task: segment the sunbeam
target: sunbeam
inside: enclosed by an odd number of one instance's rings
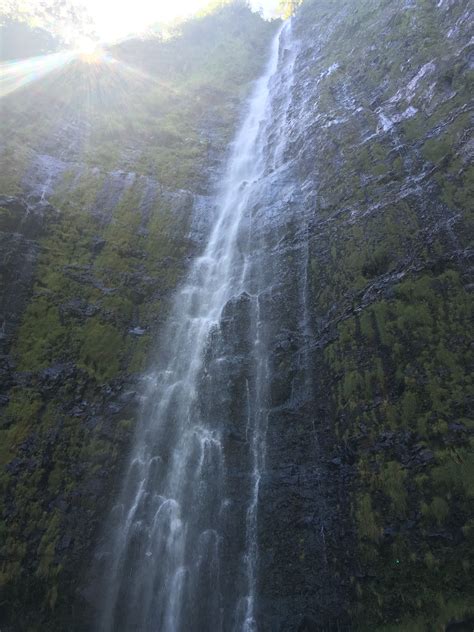
[[[79,61],[85,64],[97,66],[104,64],[115,64],[126,72],[131,73],[138,78],[161,86],[165,85],[150,74],[123,61],[115,58],[108,52],[94,44],[75,49],[74,51],[67,51],[34,57],[24,60],[13,61],[0,64],[0,98],[4,97],[21,88],[39,81],[54,71],[63,68],[73,61]]]
[[[72,51],[64,51],[62,52],[49,54],[35,57],[24,60],[7,62],[0,65],[0,97],[3,97],[22,87],[39,80],[43,78],[53,71],[63,67],[73,59],[76,54]]]

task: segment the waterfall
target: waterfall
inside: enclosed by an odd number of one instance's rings
[[[175,298],[160,345],[156,365],[149,375],[142,414],[117,503],[112,510],[98,556],[102,584],[100,632],[140,631],[179,632],[231,630],[249,632],[257,629],[259,487],[265,464],[265,440],[268,412],[269,332],[261,309],[272,280],[272,269],[262,258],[266,251],[265,231],[258,224],[263,201],[262,193],[284,153],[284,142],[269,143],[270,130],[285,122],[294,55],[285,55],[285,46],[291,48],[289,22],[275,36],[265,72],[256,83],[244,119],[233,144],[222,184],[216,198],[216,218],[203,253],[196,259]]]

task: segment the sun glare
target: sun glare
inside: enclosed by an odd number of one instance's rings
[[[7,62],[0,64],[0,98],[5,96],[27,85],[35,82],[43,78],[50,73],[63,67],[73,59],[73,54],[70,50],[65,52],[55,53],[47,55],[43,55],[23,60]]]
[[[104,51],[92,40],[86,39],[79,42],[77,49],[77,55],[79,59],[85,63],[92,64],[98,63],[103,60],[104,55]]]
[[[97,34],[102,41],[113,42],[131,35],[144,32],[157,23],[164,24],[179,18],[190,16],[202,10],[211,3],[211,0],[174,0],[170,2],[163,0],[139,0],[116,2],[116,0],[82,0],[82,3],[86,8],[94,23]],[[248,0],[253,10],[262,9],[266,16],[274,16],[278,0]]]
[[[91,38],[83,38],[76,42],[73,49],[39,56],[17,61],[9,61],[0,64],[0,99],[26,85],[37,82],[53,71],[58,70],[75,59],[92,66],[104,63],[116,64],[117,60],[103,48],[105,42],[115,42],[131,33],[146,32],[147,27],[161,20],[165,22],[178,16],[189,15],[209,4],[210,0],[176,0],[171,4],[158,0],[151,4],[149,0],[136,0],[132,3],[128,2],[121,3],[117,6],[112,0],[83,0],[96,27],[96,31],[102,42],[102,46]],[[250,5],[255,9],[259,7],[269,8],[275,5],[278,0],[250,0]],[[138,76],[145,77],[144,72],[121,63],[122,67]]]
[[[96,64],[102,61],[104,55],[103,51],[99,49],[95,49],[90,51],[86,50],[79,52],[79,59],[85,63],[90,64]]]

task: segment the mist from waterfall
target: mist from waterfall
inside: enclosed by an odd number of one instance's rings
[[[103,594],[100,620],[97,627],[100,632],[141,631],[179,632],[231,630],[237,632],[251,632],[257,629],[259,488],[265,462],[268,403],[268,331],[261,313],[262,292],[272,284],[271,266],[261,265],[267,242],[257,224],[262,200],[263,179],[278,168],[284,154],[284,137],[269,145],[269,130],[283,129],[289,100],[287,96],[292,73],[291,23],[287,22],[275,36],[264,75],[256,82],[244,119],[233,144],[222,184],[216,198],[216,217],[203,252],[193,263],[186,280],[176,295],[157,353],[158,360],[150,373],[142,413],[132,452],[127,464],[120,495],[112,511],[97,555]]]

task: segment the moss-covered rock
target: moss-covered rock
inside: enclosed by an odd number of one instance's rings
[[[335,454],[352,467],[351,514],[358,552],[353,562],[351,619],[356,630],[443,630],[450,621],[461,621],[474,613],[472,600],[470,517],[472,513],[472,422],[469,418],[472,392],[470,330],[471,298],[469,293],[468,240],[471,213],[470,118],[467,108],[472,77],[466,57],[470,11],[467,3],[394,3],[366,0],[355,5],[344,2],[337,10],[327,2],[307,2],[300,11],[298,34],[306,43],[313,37],[318,56],[308,52],[301,73],[318,81],[313,112],[318,123],[307,146],[319,149],[303,165],[303,176],[316,182],[315,229],[311,238],[311,268],[314,321],[323,355],[323,394],[331,393]],[[314,23],[325,24],[324,32],[317,31]]]
[[[74,60],[36,83],[9,95],[2,102],[2,162],[0,191],[5,194],[0,204],[0,240],[9,247],[0,270],[6,292],[0,297],[1,321],[8,322],[8,337],[2,336],[0,451],[0,482],[3,501],[0,519],[0,625],[16,631],[81,629],[87,618],[78,587],[81,575],[89,563],[99,522],[114,495],[117,470],[125,454],[137,414],[137,380],[148,364],[156,333],[167,312],[170,294],[178,283],[196,245],[190,237],[191,209],[198,194],[207,194],[236,123],[238,107],[260,69],[269,38],[276,28],[240,3],[234,3],[181,25],[172,38],[129,41],[106,52],[97,65]],[[13,304],[18,273],[24,292]],[[29,266],[18,267],[24,252]]]

